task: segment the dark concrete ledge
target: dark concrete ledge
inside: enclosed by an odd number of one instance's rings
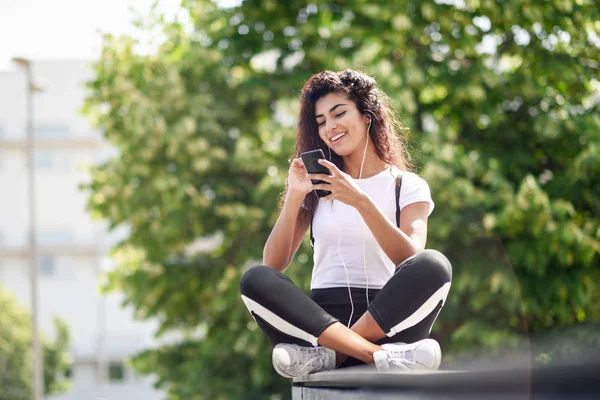
[[[371,398],[391,399],[396,398],[415,399],[446,398],[456,399],[461,398],[547,398],[554,399],[567,398],[585,399],[600,398],[600,362],[582,365],[539,366],[533,367],[521,365],[465,371],[401,371],[379,372],[368,366],[356,367],[317,373],[293,380],[292,393],[293,399],[348,399]]]

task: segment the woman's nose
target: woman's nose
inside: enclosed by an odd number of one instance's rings
[[[328,121],[326,121],[326,132],[328,133],[330,132],[338,126],[332,122]]]

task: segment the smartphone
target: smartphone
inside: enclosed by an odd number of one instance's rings
[[[308,173],[313,174],[324,174],[331,175],[330,170],[326,167],[318,163],[318,159],[325,159],[324,152],[320,149],[308,151],[300,154],[300,156]],[[331,191],[317,189],[315,190],[318,197],[323,197],[331,194]],[[328,183],[321,180],[311,179],[313,184]]]

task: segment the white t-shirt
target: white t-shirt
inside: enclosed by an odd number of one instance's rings
[[[356,209],[339,201],[319,200],[313,220],[313,235],[315,240],[314,253],[314,264],[311,285],[311,289],[351,286],[361,288],[367,288],[367,278],[369,288],[381,288],[391,277],[396,267],[380,247],[370,230]],[[368,194],[386,217],[396,226],[395,188],[395,178],[400,171],[397,167],[386,169],[377,175],[363,179],[354,179],[358,186]],[[433,210],[434,206],[428,183],[414,173],[403,171],[399,203],[400,209],[414,202],[430,202],[429,216]],[[364,238],[364,254],[363,251],[363,241],[360,237]],[[338,250],[338,234],[339,236],[339,253]]]

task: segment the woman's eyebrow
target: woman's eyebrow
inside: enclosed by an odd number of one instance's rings
[[[344,103],[339,103],[341,104],[337,104],[330,109],[329,112],[330,113],[334,111],[336,109],[341,106],[348,105]],[[324,117],[323,113],[318,115],[317,114],[315,118]]]

